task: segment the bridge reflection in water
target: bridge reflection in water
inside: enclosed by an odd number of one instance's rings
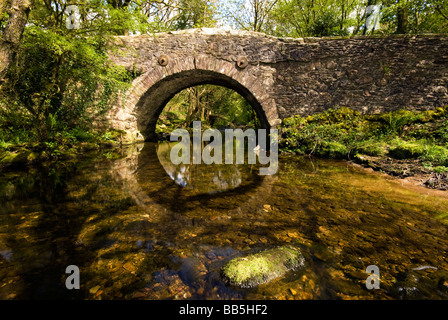
[[[378,175],[368,174],[341,161],[312,161],[308,158],[295,156],[281,157],[277,175],[260,177],[258,168],[246,165],[224,166],[174,166],[166,160],[170,146],[165,144],[148,143],[130,147],[122,157],[114,160],[99,156],[82,163],[66,163],[61,167],[44,167],[26,172],[11,173],[0,177],[0,298],[135,299],[288,299],[448,298],[446,249],[448,245],[446,220],[448,199],[434,195],[425,189],[414,190]],[[242,289],[226,286],[220,278],[220,267],[231,258],[287,244],[301,248],[305,258],[305,268],[254,289]],[[381,290],[366,290],[364,267],[377,264],[381,273]],[[81,273],[81,290],[65,289],[65,267],[77,264]],[[421,269],[425,265],[437,268]]]
[[[258,165],[240,164],[214,164],[210,165],[202,164],[185,164],[174,165],[170,160],[170,152],[173,144],[168,142],[159,143],[145,143],[143,149],[137,151],[120,161],[115,161],[112,173],[117,174],[119,179],[124,182],[129,193],[144,210],[149,211],[151,206],[157,206],[159,210],[173,210],[179,213],[183,213],[199,202],[203,210],[215,210],[216,215],[222,211],[227,214],[232,210],[247,206],[260,209],[264,204],[259,200],[268,196],[270,192],[270,187],[277,176],[259,176]]]
[[[168,142],[163,142],[158,144],[157,149],[157,155],[161,165],[172,180],[178,185],[185,188],[194,190],[199,193],[208,193],[210,194],[234,189],[240,186],[242,182],[242,175],[249,170],[247,166],[239,165],[216,164],[212,166],[204,164],[191,164],[194,161],[190,161],[190,164],[185,164],[174,165],[170,159],[170,156],[172,148],[177,142],[172,143]]]

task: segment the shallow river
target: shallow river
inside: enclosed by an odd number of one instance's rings
[[[406,185],[378,174],[369,173],[343,161],[319,160],[295,156],[280,156],[278,174],[271,176],[261,176],[255,165],[205,165],[175,166],[169,162],[169,144],[147,144],[126,148],[120,157],[111,152],[79,161],[71,161],[18,172],[0,173],[0,299],[56,298],[61,299],[448,299],[448,196],[427,189]],[[270,282],[254,288],[243,289],[226,285],[221,279],[220,268],[232,258],[258,252],[285,244],[299,247],[305,259],[304,266]],[[68,290],[65,285],[68,265],[79,266],[81,289]],[[375,264],[379,270],[379,289],[366,289],[366,268]]]

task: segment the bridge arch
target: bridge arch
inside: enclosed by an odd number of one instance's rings
[[[266,126],[275,127],[283,119],[294,115],[307,116],[337,107],[348,107],[365,114],[388,112],[405,108],[409,110],[428,110],[448,104],[448,56],[439,53],[448,51],[448,38],[444,35],[433,35],[370,37],[366,36],[310,38],[280,38],[254,32],[202,28],[172,32],[113,37],[114,49],[107,52],[111,62],[130,71],[136,71],[141,75],[134,80],[131,87],[111,108],[103,117],[99,116],[96,120],[99,128],[111,128],[124,130],[123,143],[131,143],[151,138],[150,125],[160,110],[158,104],[163,104],[173,91],[202,82],[217,83],[235,89],[251,102]],[[240,60],[248,63],[238,64]]]
[[[131,89],[126,93],[124,104],[117,108],[112,117],[122,122],[122,129],[132,135],[126,140],[138,140],[153,141],[157,138],[155,131],[157,121],[166,104],[179,92],[187,88],[204,84],[214,84],[232,89],[245,98],[255,111],[262,127],[266,129],[274,127],[280,123],[275,101],[269,93],[274,83],[273,77],[266,77],[266,68],[264,68],[262,80],[258,77],[260,65],[249,65],[241,69],[236,62],[217,59],[209,55],[200,55],[193,57],[176,57],[172,60],[167,56],[168,61],[167,65],[160,65],[156,60],[151,68],[133,81]]]

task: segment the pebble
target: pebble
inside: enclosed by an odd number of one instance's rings
[[[136,269],[136,268],[133,264],[133,263],[129,261],[130,262],[125,263],[123,266],[124,269],[132,273],[135,273]]]
[[[216,254],[212,252],[210,252],[206,254],[206,257],[211,260],[217,259],[216,258]]]
[[[17,295],[15,293],[11,293],[7,295],[7,299],[14,299]]]
[[[135,292],[132,296],[133,299],[143,298],[146,297],[146,293],[144,292],[139,291]]]
[[[288,237],[293,238],[298,238],[298,236],[297,232],[288,232],[287,235]]]
[[[94,295],[95,294],[99,291],[100,287],[101,286],[94,286],[96,287],[92,287],[89,291],[90,293]]]

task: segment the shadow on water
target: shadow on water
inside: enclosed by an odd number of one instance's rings
[[[150,143],[129,148],[123,156],[113,160],[102,156],[57,167],[44,167],[23,172],[4,173],[0,178],[0,299],[43,299],[48,298],[71,299],[420,299],[447,299],[448,295],[447,229],[444,218],[447,214],[447,199],[435,196],[423,189],[418,193],[380,175],[368,174],[343,162],[319,160],[293,156],[280,158],[278,174],[271,176],[260,176],[256,165],[173,165],[169,160],[170,145]],[[226,286],[220,278],[220,267],[231,258],[286,244],[300,247],[306,259],[305,268],[289,272],[286,276],[251,289],[242,289]],[[65,267],[77,264],[81,273],[81,290],[67,290],[65,286]],[[376,264],[381,270],[381,289],[367,291],[365,267]]]

